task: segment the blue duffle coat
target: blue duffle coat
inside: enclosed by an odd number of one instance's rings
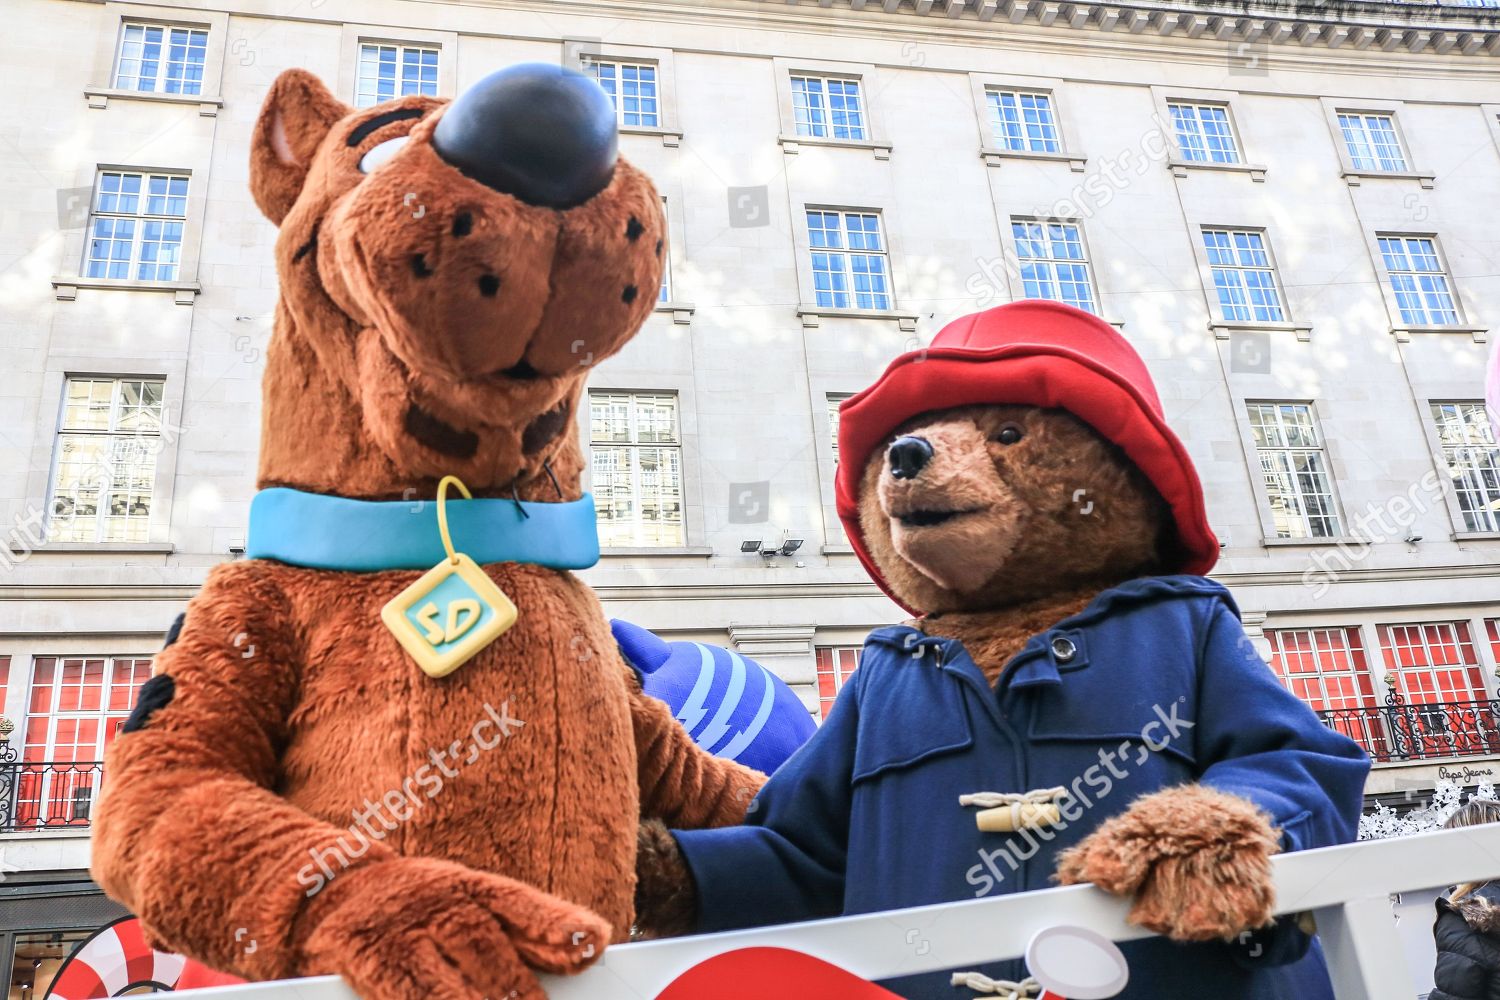
[[[926,636],[908,625],[882,628],[869,635],[858,670],[847,680],[824,726],[768,781],[742,827],[675,833],[698,886],[702,932],[876,911],[1049,888],[1058,855],[1143,794],[1194,781],[1252,800],[1274,820],[1288,852],[1342,843],[1355,837],[1369,759],[1353,741],[1323,726],[1311,709],[1283,687],[1246,637],[1230,594],[1218,583],[1195,575],[1141,578],[1101,593],[1087,608],[1031,639],[992,688],[959,641]],[[1234,944],[1177,944],[1156,938],[1124,945],[1132,979],[1122,997],[1140,999],[1212,997],[1218,1000],[1332,1000],[1326,969],[1317,944],[1286,921]],[[1015,792],[1056,786],[1069,788],[1061,824],[1044,835],[982,833],[958,796],[976,791]],[[951,986],[947,972],[891,979],[884,985],[905,997],[968,1000],[970,991]],[[1027,974],[1019,960],[979,966],[990,977],[1020,980]]]

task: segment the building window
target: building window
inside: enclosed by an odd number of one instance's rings
[[[585,62],[585,71],[592,75],[609,96],[615,109],[618,123],[623,126],[648,127],[654,128],[660,126],[660,107],[656,65],[649,63],[634,63],[588,58]]]
[[[891,303],[888,276],[888,262],[878,214],[871,212],[853,212],[828,209],[809,209],[807,215],[816,304],[820,307],[874,309],[890,309]]]
[[[1336,510],[1326,457],[1311,406],[1303,403],[1251,402],[1247,406],[1277,538],[1335,537],[1340,533],[1340,522]]]
[[[1091,272],[1080,229],[1078,224],[1018,219],[1013,221],[1013,231],[1025,297],[1060,301],[1092,313],[1096,311]]]
[[[1355,168],[1363,170],[1401,172],[1409,168],[1396,131],[1393,117],[1388,114],[1339,112],[1337,118],[1350,160]]]
[[[1394,692],[1410,703],[1452,703],[1484,700],[1486,696],[1483,671],[1466,621],[1444,621],[1412,624],[1383,624],[1377,626]]]
[[[398,97],[412,95],[436,96],[438,89],[438,69],[439,49],[433,48],[371,43],[362,43],[360,47],[355,107],[364,108]]]
[[[1288,689],[1317,711],[1365,708],[1376,704],[1373,687],[1360,632],[1357,627],[1266,630],[1272,653],[1271,666]]]
[[[1222,318],[1226,322],[1285,322],[1285,316],[1275,272],[1262,231],[1204,228],[1203,239]]]
[[[667,393],[591,391],[591,469],[601,545],[608,547],[654,546],[680,546],[685,544],[683,508],[682,455],[677,396]]]
[[[791,83],[796,134],[805,137],[863,140],[868,138],[859,79],[804,75],[791,75]]]
[[[838,463],[839,455],[840,406],[852,395],[847,393],[835,394],[831,393],[826,396],[827,401],[830,431],[832,456],[835,467]]]
[[[14,820],[18,829],[88,825],[104,753],[136,704],[140,688],[151,675],[151,659],[134,657],[66,657],[43,656],[34,659],[21,767],[17,782]]]
[[[84,269],[86,277],[148,281],[172,281],[178,278],[187,205],[188,177],[184,175],[100,171],[97,181]]]
[[[1180,154],[1183,160],[1195,162],[1238,164],[1241,159],[1227,106],[1214,104],[1172,103],[1168,105]]]
[[[201,95],[207,44],[207,30],[173,25],[124,22],[115,66],[114,87],[121,90],[190,95]]]
[[[986,93],[994,142],[998,148],[1013,151],[1056,153],[1061,150],[1057,124],[1050,94],[987,89]]]
[[[77,378],[68,378],[51,495],[48,539],[57,542],[143,542],[148,540],[157,458],[161,448],[163,419],[163,381],[146,379]]]
[[[819,704],[819,715],[821,719],[826,719],[844,683],[858,666],[861,650],[859,646],[843,647],[817,647],[815,651]]]
[[[1396,299],[1402,322],[1413,325],[1442,325],[1459,323],[1459,317],[1450,282],[1433,237],[1408,237],[1391,235],[1378,237],[1378,242]]]
[[[1483,401],[1431,402],[1431,408],[1453,487],[1463,514],[1466,530],[1474,532],[1500,532],[1500,453]]]

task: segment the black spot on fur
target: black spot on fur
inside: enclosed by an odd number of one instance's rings
[[[555,439],[566,427],[570,418],[570,401],[565,400],[557,407],[545,413],[533,420],[523,433],[522,448],[525,453],[534,453]]]
[[[638,288],[634,285],[629,285],[624,288],[622,295],[622,301],[628,304],[633,303],[638,294]]]
[[[122,725],[121,734],[129,734],[144,727],[153,713],[171,703],[175,695],[175,681],[169,674],[158,674],[148,679],[140,689],[136,706]]]
[[[185,612],[177,615],[165,636],[163,649],[169,648],[177,642],[185,623]]]
[[[625,234],[629,241],[634,242],[645,232],[645,228],[639,220],[635,217],[631,216],[628,221]]]
[[[294,263],[299,262],[310,253],[315,254],[317,248],[317,244],[319,232],[319,224],[315,223],[311,231],[309,239],[295,251],[293,261]]]
[[[655,245],[655,253],[659,258],[662,253],[664,243],[662,239],[658,239]]]
[[[479,441],[477,434],[455,428],[413,403],[409,407],[404,418],[404,429],[415,441],[437,453],[457,458],[470,458],[477,452]]]
[[[472,215],[468,212],[461,212],[454,216],[452,224],[452,235],[455,237],[463,237],[469,235],[472,231],[473,222]]]
[[[393,110],[377,115],[359,124],[356,128],[352,130],[346,142],[349,147],[356,147],[367,137],[386,125],[399,121],[424,117],[425,111],[415,108]]]
[[[412,256],[410,260],[410,266],[415,276],[419,278],[425,278],[431,276],[434,272],[429,266],[425,259],[425,255],[419,253]]]
[[[487,274],[480,277],[478,284],[480,292],[486,297],[494,297],[498,292],[501,285],[501,281],[499,277],[491,274]]]

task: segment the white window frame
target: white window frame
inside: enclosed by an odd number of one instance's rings
[[[1058,120],[1056,105],[1049,91],[989,86],[984,90],[990,130],[990,146],[1007,152],[1024,153],[1057,154],[1063,152],[1064,144]],[[1041,104],[1030,110],[1024,106],[1028,99]],[[1033,129],[1043,132],[1042,136],[1034,137],[1030,134]],[[1011,125],[1020,131],[1020,136],[1011,135]],[[1006,99],[1014,101],[1014,107],[1007,109]],[[1015,112],[1014,120],[1005,113],[1008,109]]]
[[[875,98],[877,70],[873,64],[848,63],[775,57],[773,61],[775,70],[781,130],[778,139],[784,153],[795,154],[804,146],[837,147],[872,150],[876,159],[889,160],[891,149]],[[800,134],[797,121],[795,92],[792,81],[794,77],[829,78],[857,83],[860,97],[860,112],[864,127],[864,138],[838,138],[831,133],[825,136]]]
[[[402,96],[420,96],[437,97],[441,93],[443,53],[441,47],[425,44],[363,39],[359,45],[355,75],[354,106],[358,109],[368,108]],[[381,96],[378,92],[382,79],[379,72],[381,62],[380,55],[386,51],[394,51],[396,75],[393,81],[394,92],[388,96]],[[409,54],[418,54],[417,77],[414,82],[406,80]],[[372,53],[376,56],[374,77],[366,77],[367,60]],[[426,80],[426,58],[432,56],[431,81]],[[415,89],[407,90],[409,83],[415,83]],[[372,86],[376,89],[371,93],[368,86]]]
[[[1422,329],[1468,329],[1465,325],[1465,315],[1460,296],[1438,236],[1429,232],[1375,232],[1373,240],[1375,258],[1385,277],[1383,286],[1395,328],[1403,330]],[[1409,317],[1402,305],[1401,293],[1397,288],[1397,275],[1408,276],[1435,275],[1440,277],[1443,287],[1441,292],[1451,305],[1452,319],[1435,319],[1425,300],[1431,292],[1419,289],[1408,294],[1417,294],[1423,300],[1421,317],[1417,319]],[[1392,269],[1386,253],[1386,241],[1400,241],[1402,256],[1409,265],[1412,260],[1411,243],[1425,241],[1431,244],[1432,255],[1439,266],[1437,270]]]
[[[1405,173],[1410,171],[1410,162],[1394,116],[1392,113],[1341,109],[1335,112],[1342,139],[1352,164],[1357,171],[1375,173]]]
[[[661,127],[662,113],[660,67],[653,61],[597,55],[584,55],[581,61],[584,72],[594,78],[610,97],[615,113],[617,125],[623,128],[655,129]],[[636,71],[639,79],[635,81],[638,91],[634,98],[639,103],[635,112],[627,110],[625,92],[628,82],[625,78],[627,69]],[[649,98],[639,94],[639,88],[643,81],[639,77],[640,71],[649,71],[651,78],[649,82],[653,92]],[[600,74],[605,66],[612,68],[609,77],[611,86],[606,86]],[[649,121],[639,120],[632,122],[627,120],[633,115],[640,119],[648,116],[644,108],[646,101],[650,102]]]
[[[869,132],[864,85],[858,77],[820,73],[794,72],[789,77],[793,96],[794,128],[799,139],[831,139],[850,142],[869,141]],[[837,101],[846,104],[841,110],[834,107]],[[836,120],[840,114],[845,118],[842,125]],[[847,134],[838,134],[841,129]]]
[[[186,97],[200,97],[204,95],[210,59],[209,28],[202,25],[150,20],[129,19],[122,20],[111,77],[111,88],[135,93],[180,95]],[[154,29],[163,33],[159,43],[161,51],[148,87],[139,86],[145,78],[140,71],[145,63],[143,56],[135,59],[137,67],[133,86],[122,82],[127,44],[146,46],[144,35]],[[185,77],[187,68],[192,66],[191,62],[183,60],[184,73],[183,86],[176,90],[169,89],[169,69],[175,63],[171,56],[174,43],[174,32],[187,35],[187,50],[199,49],[203,58],[197,65],[198,76],[196,89],[187,89]],[[138,29],[144,38],[132,43],[127,37]]]
[[[457,94],[455,54],[458,50],[458,36],[456,32],[428,30],[403,27],[399,36],[391,34],[392,28],[388,25],[347,23],[342,26],[336,92],[352,106],[358,101],[362,50],[365,44],[403,48],[438,49],[436,94],[440,97]]]
[[[116,101],[195,105],[201,117],[215,117],[224,103],[221,94],[224,59],[228,42],[229,12],[153,5],[115,0],[104,0],[100,5],[107,29],[95,32],[89,82],[83,89],[89,109],[106,110]],[[148,24],[207,32],[200,91],[196,93],[169,93],[162,90],[136,90],[117,86],[122,48],[126,25]],[[240,39],[236,50],[240,59],[247,59],[254,48],[248,40]]]
[[[562,43],[561,65],[589,74],[588,63],[593,62],[651,66],[655,69],[657,100],[657,123],[653,125],[626,124],[618,102],[615,106],[619,130],[623,136],[655,136],[663,147],[674,148],[680,146],[683,133],[678,119],[675,86],[675,62],[673,49],[616,44],[596,38],[564,38]],[[657,175],[659,184],[665,171],[659,171]]]
[[[599,520],[601,547],[606,549],[635,548],[681,549],[687,545],[688,533],[687,492],[681,396],[678,392],[667,390],[635,390],[592,388],[588,391],[589,419],[590,476],[597,504],[605,506],[598,494],[600,479],[594,465],[594,452],[604,449],[628,452],[630,486],[629,492],[635,515],[629,523]],[[648,530],[650,524],[667,525],[668,521],[648,522],[641,517],[644,473],[639,458],[641,449],[654,449],[675,454],[677,473],[678,532],[676,538],[664,538],[654,529]],[[629,441],[596,440],[592,429],[595,400],[607,397],[623,398],[628,404]],[[640,441],[640,402],[647,401],[657,403],[665,400],[671,401],[674,440],[670,442]],[[630,529],[630,537],[606,536],[607,529],[623,523]],[[659,537],[650,537],[653,532]]]
[[[1205,224],[1197,227],[1195,249],[1204,267],[1205,291],[1211,309],[1216,318],[1214,325],[1253,328],[1259,326],[1283,327],[1289,325],[1291,315],[1268,232],[1262,227]],[[1267,307],[1253,305],[1250,300],[1251,285],[1244,278],[1249,273],[1269,275],[1271,290],[1275,293],[1278,316],[1274,318],[1260,318],[1255,315],[1256,310]],[[1238,278],[1236,286],[1243,294],[1244,302],[1226,304],[1220,294],[1217,272],[1233,273]],[[1216,262],[1208,246],[1208,237],[1210,233],[1226,235],[1234,261],[1230,263]],[[1241,262],[1240,256],[1242,249],[1247,252],[1264,254],[1265,264]],[[1259,247],[1240,248],[1238,239],[1242,236],[1258,238]],[[1249,311],[1249,317],[1230,315],[1230,307]]]
[[[187,240],[192,188],[191,175],[183,171],[117,169],[101,166],[96,174],[88,223],[85,234],[80,276],[88,280],[127,283],[175,283],[182,279],[185,247]],[[92,274],[91,270],[99,259],[94,256],[94,245],[99,223],[110,219],[116,226],[130,222],[129,256],[124,259],[126,274],[117,276],[106,273],[118,260],[112,252],[114,244],[124,241],[113,235],[108,238],[111,254],[103,258],[106,274]],[[167,265],[158,260],[149,263],[143,259],[147,245],[176,247],[176,260]],[[173,244],[165,240],[149,241],[145,238],[147,227],[152,224],[178,227],[177,239]],[[150,212],[152,198],[165,198],[167,207],[180,198],[182,205],[182,213]],[[119,210],[119,200],[128,197],[136,198],[136,210],[129,212]],[[134,196],[123,192],[126,178],[136,178],[140,183]],[[120,177],[120,189],[112,194],[104,191],[108,177]],[[168,186],[166,194],[154,195],[150,191],[156,181],[165,181]],[[101,210],[106,197],[116,198],[114,211]],[[141,269],[149,266],[157,269],[150,278],[141,277]],[[181,195],[172,193],[172,184],[182,182]],[[165,266],[170,266],[170,273],[163,277],[159,271]]]
[[[1013,215],[1011,219],[1011,246],[1017,265],[1016,277],[1023,297],[1047,299],[1075,306],[1096,315],[1100,314],[1099,296],[1088,245],[1081,222],[1073,219],[1049,219]],[[1044,239],[1048,255],[1044,257],[1025,257],[1022,253],[1022,241],[1014,231],[1018,227],[1044,227]],[[1063,283],[1058,272],[1060,267],[1081,267],[1083,271],[1083,286],[1087,294],[1087,303],[1064,297],[1061,292]],[[1055,227],[1071,231],[1081,256],[1076,258],[1057,257],[1052,255],[1054,244],[1051,232]],[[1046,282],[1055,292],[1050,295],[1033,295],[1027,288],[1027,268],[1045,270]],[[1026,243],[1035,244],[1035,239],[1028,233]]]
[[[47,494],[47,539],[64,544],[134,544],[150,542],[153,524],[161,520],[161,498],[155,488],[161,472],[160,455],[172,438],[165,378],[157,376],[116,377],[88,374],[66,376],[55,438]],[[100,439],[110,453],[92,465],[93,478],[81,480],[82,488],[93,481],[96,495],[92,529],[79,538],[76,531],[64,531],[62,525],[77,525],[73,515],[64,518],[59,514],[60,484],[63,473],[65,442],[71,439]],[[69,425],[69,389],[74,385],[109,385],[107,427],[100,429]],[[122,396],[125,385],[137,385],[142,393],[147,386],[155,386],[159,404],[153,428],[149,421],[134,429],[121,428]],[[122,538],[109,531],[111,494],[124,494],[127,508],[135,496],[145,496],[147,503],[145,514],[137,516],[126,513]],[[132,482],[134,469],[121,478],[120,468],[135,459],[144,467],[149,459],[145,486]],[[140,531],[132,531],[132,522],[139,522]],[[77,492],[71,494],[76,511]]]
[[[1087,160],[1082,153],[1082,145],[1074,131],[1066,100],[1066,82],[1060,79],[975,73],[969,73],[970,87],[979,135],[980,154],[988,166],[998,168],[1009,160],[1054,161],[1067,164],[1073,172],[1085,172]],[[1013,149],[999,144],[993,128],[990,98],[991,93],[1044,96],[1050,105],[1057,150],[1052,152],[1029,149]]]
[[[1410,115],[1422,113],[1420,106],[1413,110],[1404,102],[1320,97],[1331,139],[1341,163],[1341,175],[1351,187],[1358,187],[1367,181],[1386,183],[1416,180],[1422,189],[1431,189],[1435,182],[1435,175],[1423,167],[1405,133],[1404,120]],[[1341,115],[1389,118],[1405,166],[1398,170],[1383,169],[1377,164],[1359,164],[1354,158],[1341,123]]]
[[[1445,470],[1446,490],[1451,493],[1457,518],[1457,533],[1461,535],[1500,535],[1500,446],[1496,443],[1484,401],[1471,399],[1433,399],[1428,401],[1428,413],[1436,449],[1434,454]],[[1486,472],[1495,485],[1486,486]]]
[[[807,205],[804,210],[803,224],[808,235],[808,262],[813,282],[810,288],[812,302],[817,309],[827,312],[890,312],[895,306],[894,282],[891,272],[891,253],[882,212],[877,209],[814,205]],[[870,304],[860,304],[856,283],[858,274],[874,274],[870,271],[860,272],[854,267],[856,258],[863,260],[879,260],[886,288],[883,293],[869,291]],[[815,213],[837,216],[841,243],[839,247],[814,246],[811,216]],[[863,248],[850,248],[850,217],[875,220],[875,233],[880,242],[880,249],[873,251]],[[821,273],[838,274],[845,282],[843,293],[848,299],[847,305],[820,302],[816,279]],[[842,262],[836,272],[830,268],[818,269],[817,256],[826,249],[834,252],[827,256],[839,256]],[[835,298],[841,293],[831,288],[827,294]],[[875,297],[881,295],[885,301],[880,301]]]
[[[1249,447],[1248,454],[1253,457],[1263,512],[1268,539],[1304,543],[1329,542],[1345,537],[1345,525],[1337,490],[1338,479],[1316,408],[1309,400],[1247,399],[1242,404]],[[1285,406],[1306,412],[1315,443],[1311,445],[1292,445],[1286,431]],[[1280,431],[1279,444],[1261,445],[1256,439],[1254,409],[1263,407],[1275,408],[1275,425]],[[1326,513],[1321,516],[1331,520],[1329,534],[1316,534],[1305,501],[1310,496],[1326,496]],[[1271,476],[1291,480],[1293,504],[1284,503],[1278,508],[1275,497],[1287,497],[1287,491],[1272,488]],[[1303,491],[1298,478],[1308,474],[1322,477],[1323,491]],[[1303,456],[1315,457],[1317,468],[1309,473],[1298,469],[1296,459]]]
[[[1172,127],[1172,141],[1178,159],[1191,164],[1236,166],[1245,164],[1243,145],[1238,135],[1230,107],[1227,103],[1176,99],[1168,99],[1168,121]],[[1223,135],[1211,136],[1204,112],[1222,112]],[[1193,128],[1185,132],[1183,119],[1178,110],[1191,112],[1190,118]],[[1210,145],[1215,141],[1222,147],[1227,141],[1228,149],[1213,150]],[[1230,158],[1220,158],[1221,154]]]
[[[1151,91],[1157,114],[1156,120],[1166,152],[1167,165],[1176,178],[1187,178],[1192,171],[1216,171],[1247,174],[1253,182],[1264,182],[1267,167],[1252,160],[1246,137],[1239,124],[1236,106],[1242,96],[1236,92],[1151,86]],[[1179,138],[1176,119],[1172,111],[1173,106],[1210,107],[1223,110],[1238,159],[1232,162],[1209,159],[1189,159]],[[1201,129],[1202,119],[1195,113],[1194,120]]]

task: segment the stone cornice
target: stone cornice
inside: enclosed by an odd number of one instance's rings
[[[1061,0],[759,0],[765,6],[839,8],[854,11],[1076,29],[1162,37],[1215,40],[1230,43],[1381,50],[1444,55],[1494,55],[1500,51],[1500,10],[1421,3],[1385,3],[1351,0],[1317,3],[1242,0],[1238,2],[1198,2],[1194,0],[1149,4]]]

